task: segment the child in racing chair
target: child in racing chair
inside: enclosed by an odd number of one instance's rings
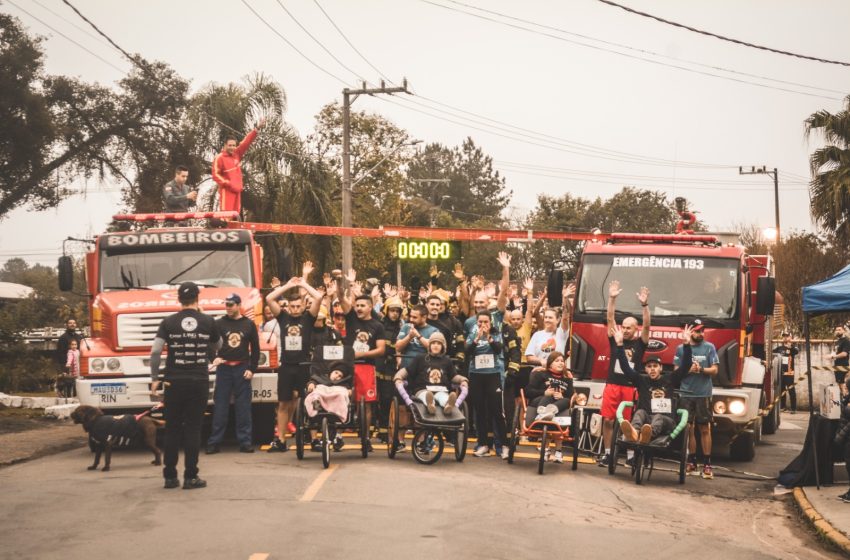
[[[572,406],[574,395],[573,380],[571,372],[567,368],[564,354],[556,351],[548,355],[545,369],[538,369],[532,372],[529,382],[525,389],[525,393],[528,403],[526,425],[530,425],[535,421],[551,421],[557,416]],[[559,448],[555,453],[554,462],[562,463],[563,453]]]
[[[621,424],[621,430],[626,441],[637,441],[642,444],[647,444],[654,439],[672,433],[677,422],[676,400],[674,390],[689,371],[692,361],[692,352],[690,344],[691,327],[686,325],[681,333],[684,340],[683,355],[680,367],[671,374],[662,374],[662,365],[659,357],[650,355],[644,359],[644,367],[647,375],[639,374],[630,366],[623,347],[623,331],[618,325],[613,334],[617,347],[617,358],[624,374],[636,387],[638,398],[631,421],[623,420]]]
[[[331,413],[339,417],[342,423],[348,422],[349,408],[354,378],[352,365],[344,361],[333,361],[329,362],[319,362],[311,365],[311,376],[306,387],[307,395],[304,400],[304,405],[307,413],[310,417],[314,417],[321,412]],[[345,444],[341,435],[334,433],[333,437],[333,447],[335,451],[341,450]],[[311,445],[315,450],[318,441],[314,440]]]
[[[400,369],[395,375],[393,380],[400,395],[408,408],[414,404],[409,392],[418,401],[426,404],[426,414],[432,416],[436,414],[436,406],[440,406],[446,416],[451,415],[454,408],[461,406],[468,392],[468,379],[457,374],[453,362],[446,354],[447,343],[443,334],[437,330],[428,340],[428,353],[416,357],[409,367]],[[409,386],[405,389],[405,380]],[[459,389],[455,390],[456,385]]]

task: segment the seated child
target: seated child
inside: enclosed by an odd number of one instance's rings
[[[551,352],[547,358],[546,369],[533,371],[525,391],[526,396],[529,400],[529,409],[536,412],[535,420],[542,420],[547,421],[551,420],[557,415],[570,407],[574,392],[572,375],[566,367],[564,355],[559,352]]]
[[[305,398],[305,407],[308,414],[313,418],[320,410],[336,414],[343,423],[347,421],[349,401],[353,386],[353,370],[351,365],[343,361],[335,361],[325,364],[314,364],[311,368],[311,376],[306,388],[308,394]]]
[[[621,327],[616,328],[613,335],[617,346],[617,358],[624,374],[634,385],[638,393],[638,401],[635,406],[631,422],[624,419],[620,425],[625,441],[638,441],[645,445],[654,439],[672,432],[676,425],[676,412],[674,388],[680,384],[682,379],[688,372],[692,363],[692,352],[690,344],[691,327],[685,326],[682,333],[684,340],[683,354],[680,367],[674,373],[662,375],[662,365],[659,357],[650,355],[644,359],[644,368],[647,375],[639,374],[630,366],[623,347],[623,336]]]
[[[426,413],[430,415],[436,414],[436,406],[441,406],[445,415],[449,416],[454,408],[461,405],[468,391],[468,383],[467,379],[457,374],[453,362],[445,354],[447,344],[445,338],[440,332],[434,332],[428,340],[428,354],[417,356],[408,368],[403,368],[393,377],[396,387],[407,406],[413,405],[413,401],[404,386],[404,380],[408,381],[409,393],[413,394],[414,398],[426,405]],[[453,385],[460,385],[460,392],[453,390]]]

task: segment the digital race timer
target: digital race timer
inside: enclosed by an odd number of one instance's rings
[[[424,241],[410,240],[410,241],[397,241],[396,251],[398,259],[403,260],[431,259],[438,260],[455,259],[459,257],[459,252],[456,242],[444,241]]]

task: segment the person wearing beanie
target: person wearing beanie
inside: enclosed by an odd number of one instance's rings
[[[446,356],[447,342],[443,334],[435,331],[427,341],[428,352],[414,359],[410,367],[400,369],[393,380],[404,401],[408,406],[412,405],[414,399],[426,405],[426,413],[430,415],[436,414],[436,407],[440,405],[445,415],[450,415],[454,408],[461,405],[468,391],[468,381],[457,373],[452,360]],[[460,390],[455,390],[453,386],[458,386]],[[407,389],[403,384],[407,380]],[[413,394],[413,399],[409,395]]]

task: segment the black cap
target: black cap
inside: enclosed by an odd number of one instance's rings
[[[697,318],[697,319],[694,320],[693,329],[692,327],[693,332],[702,332],[705,327],[705,326],[701,320]]]
[[[199,293],[199,287],[193,282],[182,282],[178,289],[178,299],[182,301],[190,301],[194,300],[198,297]]]
[[[240,296],[236,293],[231,293],[225,298],[225,302],[226,304],[231,303],[238,305],[240,305],[242,301]]]
[[[644,364],[647,364],[651,362],[656,362],[660,364],[662,363],[660,356],[655,356],[649,355],[651,356],[647,356],[644,360]]]

